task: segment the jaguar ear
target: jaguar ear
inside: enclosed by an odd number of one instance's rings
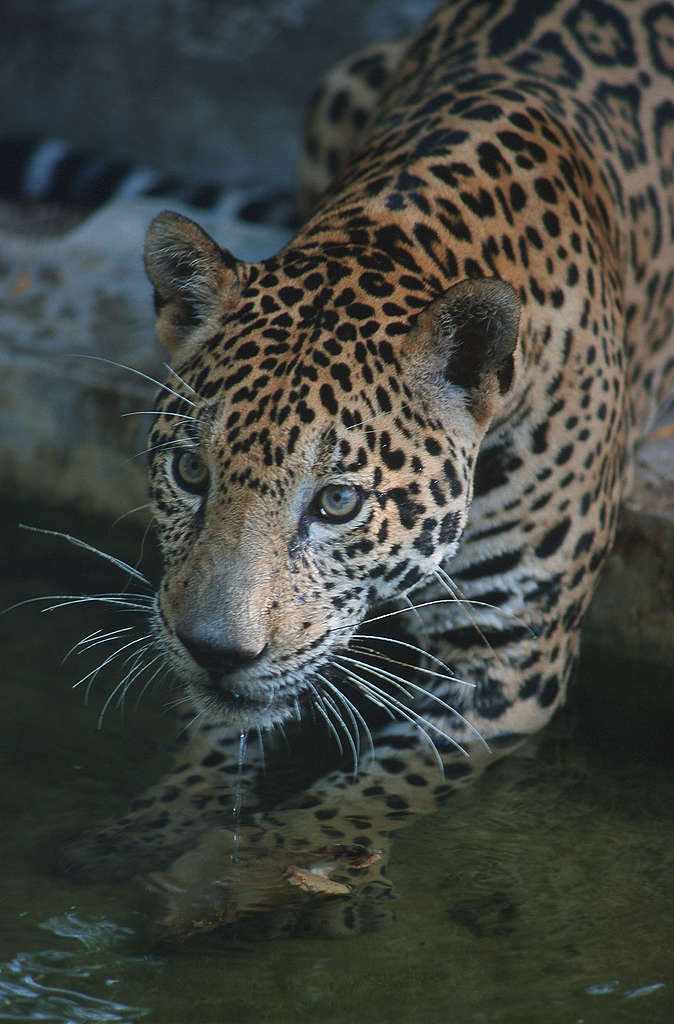
[[[214,314],[224,314],[232,306],[240,290],[240,264],[227,250],[221,249],[209,235],[193,221],[175,212],[164,211],[153,220],[147,232],[144,253],[146,272],[154,288],[158,339],[174,355],[183,346],[197,328],[208,321]]]
[[[519,331],[520,303],[514,290],[509,284],[498,279],[472,279],[458,283],[429,304],[419,315],[406,341],[406,347],[417,368],[417,372],[431,388],[449,384],[462,389],[466,394],[470,410],[479,424],[490,419],[498,403],[512,389],[515,366],[514,354]]]

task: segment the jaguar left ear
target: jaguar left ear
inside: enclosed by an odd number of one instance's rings
[[[515,366],[514,355],[519,330],[520,302],[512,286],[498,279],[472,279],[458,283],[429,304],[419,315],[405,343],[408,355],[416,365],[416,372],[430,387],[447,384],[456,386],[466,393],[469,409],[479,424],[489,419],[500,399],[506,396],[512,387]]]
[[[215,314],[224,314],[233,305],[240,290],[240,264],[227,250],[221,249],[211,237],[193,221],[175,212],[165,211],[152,220],[146,236],[145,251],[145,267],[155,292],[155,306],[157,313],[157,332],[160,342],[174,355],[186,344],[196,329],[205,323]]]

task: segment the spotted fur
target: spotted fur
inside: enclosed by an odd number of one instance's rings
[[[364,766],[357,783],[340,774],[318,782],[303,804],[260,820],[263,836],[300,821],[303,838],[381,845],[383,832],[435,803],[471,770],[450,753],[452,742],[469,747],[479,736],[498,752],[545,724],[563,701],[578,649],[579,627],[613,537],[631,446],[672,379],[674,364],[674,58],[668,43],[674,24],[674,4],[604,0],[461,0],[445,3],[412,38],[371,49],[334,71],[313,108],[302,191],[313,212],[281,253],[253,266],[236,261],[191,221],[162,213],[147,233],[146,264],[156,295],[159,337],[171,352],[174,372],[160,398],[152,434],[151,489],[166,568],[156,605],[155,637],[206,719],[239,730],[266,729],[314,710],[354,734],[365,716],[359,694],[385,710],[405,685],[409,714],[374,737],[384,750],[380,764]],[[424,733],[436,740],[448,777],[440,777]],[[404,619],[406,640],[373,641]],[[412,665],[411,638],[427,655]],[[388,616],[410,600],[418,610]]]

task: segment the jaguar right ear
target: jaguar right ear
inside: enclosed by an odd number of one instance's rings
[[[145,265],[147,274],[154,288],[158,339],[175,356],[186,344],[196,330],[215,316],[226,314],[235,302],[240,290],[240,263],[227,250],[221,249],[211,237],[193,221],[175,212],[164,211],[153,220],[147,232],[145,246]]]
[[[440,405],[446,405],[450,390],[454,389],[463,395],[467,408],[484,430],[496,409],[512,392],[515,374],[515,352],[519,334],[520,302],[512,286],[498,278],[465,280],[456,284],[434,300],[418,315],[415,325],[405,340],[403,348],[408,358],[416,365],[418,378],[425,379],[429,391]]]

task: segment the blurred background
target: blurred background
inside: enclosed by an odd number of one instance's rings
[[[337,60],[376,39],[403,33],[421,21],[434,5],[433,0],[140,0],[1,0],[2,30],[0,37],[0,139],[12,136],[57,137],[76,147],[137,161],[165,173],[217,180],[227,187],[265,185],[290,189],[294,180],[303,111],[322,73]]]

